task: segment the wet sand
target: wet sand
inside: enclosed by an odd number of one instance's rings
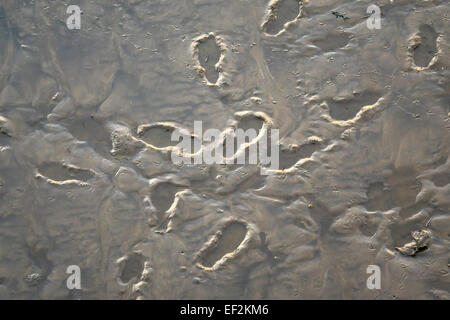
[[[374,1],[324,0],[207,1],[73,0],[82,10],[80,31],[67,29],[66,4],[56,1],[26,1],[4,0],[0,6],[0,299],[449,299],[450,225],[450,84],[450,6],[446,0],[382,0],[375,2],[381,9],[381,30],[367,28],[367,9]],[[239,128],[261,131],[280,129],[280,168],[261,175],[260,164],[173,164],[170,155],[180,151],[170,137],[174,130],[184,130],[193,141],[200,138],[194,134],[194,121],[202,121],[203,130],[214,128],[225,134]],[[371,290],[366,286],[368,265],[381,267],[381,289]],[[66,269],[77,264],[81,271],[81,289],[68,290]],[[235,147],[233,157],[245,152],[262,137]],[[204,149],[201,144],[190,156]],[[336,17],[334,11],[349,18]]]

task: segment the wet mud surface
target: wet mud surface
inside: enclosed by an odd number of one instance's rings
[[[447,299],[450,295],[449,259],[450,255],[450,118],[450,6],[447,1],[385,0],[375,1],[381,10],[381,29],[368,29],[366,10],[374,1],[324,0],[187,1],[73,0],[82,10],[80,31],[67,29],[67,4],[60,1],[28,1],[4,0],[0,4],[0,299]],[[194,133],[194,121],[202,121],[203,130],[214,129],[232,138],[236,129],[255,129],[257,136],[234,147],[231,157],[248,152],[271,127],[280,131],[280,168],[262,170],[259,164],[176,164],[171,161],[172,153],[192,157],[209,145]],[[81,289],[71,291],[66,287],[67,267],[73,265],[81,267]],[[381,267],[381,289],[371,290],[366,286],[368,265]],[[170,136],[177,131],[197,142],[190,153],[180,150]]]
[[[431,60],[437,52],[436,42],[438,35],[431,25],[423,25],[419,27],[420,45],[416,49],[414,53],[414,61],[417,66],[424,67],[428,66]]]
[[[286,23],[290,22],[295,20],[300,13],[300,5],[301,1],[295,0],[282,0],[278,1],[272,1],[270,5],[269,12],[271,16],[265,27],[266,33],[275,35],[284,29]]]
[[[219,62],[220,57],[221,53],[219,48],[214,37],[210,36],[199,43],[198,50],[198,58],[201,64],[205,70],[205,75],[209,82],[216,83],[218,79],[218,72],[215,65]]]
[[[237,222],[233,222],[225,227],[221,232],[217,239],[217,243],[213,243],[211,247],[206,250],[204,254],[204,258],[202,260],[202,265],[206,267],[212,267],[218,261],[227,254],[229,254],[236,250],[241,243],[243,241],[247,231],[246,226],[241,223]]]

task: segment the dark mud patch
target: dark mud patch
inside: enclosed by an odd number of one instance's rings
[[[168,210],[171,206],[175,198],[175,194],[183,189],[182,187],[172,183],[168,182],[164,182],[157,185],[153,191],[151,195],[151,199],[152,203],[159,212],[164,212]]]
[[[437,52],[437,45],[436,41],[438,37],[438,33],[429,25],[422,25],[419,27],[419,31],[418,35],[420,36],[421,40],[420,44],[418,46],[414,51],[414,62],[416,66],[423,67],[427,67]]]
[[[164,148],[170,146],[175,146],[180,142],[171,140],[171,136],[175,129],[175,128],[169,126],[165,126],[161,125],[162,126],[156,126],[144,127],[138,132],[139,138],[149,144],[158,148]]]
[[[4,146],[8,145],[9,139],[10,138],[7,134],[0,132],[0,147],[3,146]]]
[[[48,250],[43,248],[42,249],[38,249],[34,247],[29,247],[29,256],[33,262],[34,270],[29,274],[25,275],[24,279],[29,285],[34,286],[41,284],[43,279],[44,281],[51,272],[53,265],[48,258]]]
[[[377,211],[375,210],[386,211],[398,207],[400,208],[400,216],[406,218],[418,212],[424,204],[419,203],[415,204],[416,197],[421,189],[421,183],[416,178],[417,174],[411,169],[403,168],[397,170],[389,177],[384,181],[378,181],[370,184],[367,193],[368,199],[366,203],[366,208],[371,211]]]
[[[335,34],[330,34],[323,38],[319,39],[313,41],[313,44],[318,47],[323,51],[328,52],[334,51],[338,49],[346,46],[350,39],[350,34],[348,33],[333,33]]]
[[[276,255],[269,249],[267,239],[267,234],[264,232],[260,232],[259,235],[261,243],[260,249],[268,258],[269,262],[271,265],[275,265],[279,259],[280,257]]]
[[[264,187],[266,179],[266,176],[259,174],[261,173],[257,173],[250,177],[239,186],[239,191],[244,192],[247,190],[255,190]]]
[[[250,129],[254,129],[257,133],[258,135],[265,121],[262,119],[258,117],[249,117],[251,118],[242,119],[238,122],[237,129],[241,129],[245,131]]]
[[[269,20],[265,27],[265,32],[272,35],[278,34],[284,27],[285,24],[296,19],[300,12],[300,1],[296,0],[281,0],[276,4],[271,9],[274,15],[274,18]]]
[[[38,171],[40,174],[50,179],[57,181],[73,180],[77,180],[85,182],[93,178],[95,174],[88,170],[76,168],[69,167],[65,166],[60,163],[56,162],[47,162],[38,167]]]
[[[370,223],[366,222],[368,223],[363,224],[360,226],[360,230],[363,235],[368,237],[372,237],[376,232],[378,228],[378,225],[374,223]]]
[[[202,265],[209,268],[211,267],[225,255],[232,252],[237,249],[244,239],[247,232],[246,225],[240,222],[233,222],[224,227],[217,241],[214,246],[208,248],[204,253],[202,261]]]
[[[136,253],[131,254],[133,255],[128,256],[124,263],[124,266],[120,275],[120,279],[123,283],[127,283],[131,280],[135,278],[139,278],[143,272],[145,260],[145,257],[140,254]]]
[[[316,143],[310,143],[308,144],[302,145],[297,148],[293,149],[284,149],[280,150],[279,158],[280,168],[282,170],[287,169],[291,167],[297,163],[300,159],[312,157],[311,156],[313,153],[321,148],[320,144]]]
[[[437,175],[436,175],[431,179],[434,185],[438,187],[442,187],[445,186],[450,183],[450,173],[442,173]]]
[[[209,83],[216,83],[219,77],[219,73],[216,67],[217,62],[220,60],[221,52],[215,37],[211,35],[205,39],[199,41],[198,48],[198,57],[200,65],[205,69],[205,76]]]
[[[111,148],[111,141],[110,134],[105,128],[101,121],[98,120],[93,117],[87,117],[85,118],[73,120],[66,122],[66,126],[69,132],[78,140],[87,142],[96,151],[103,156],[109,157]]]
[[[5,79],[8,77],[9,72],[5,72],[8,60],[8,49],[10,42],[11,33],[8,26],[9,22],[8,15],[3,7],[3,2],[0,6],[0,69],[4,69],[2,73],[0,73],[0,84],[3,88]]]
[[[447,80],[447,81],[441,84],[440,85],[440,86],[443,90],[441,96],[441,102],[442,100],[441,106],[445,113],[448,114],[450,113],[450,81]]]
[[[245,143],[250,143],[252,139],[258,137],[264,124],[264,120],[258,117],[251,117],[249,118],[241,119],[238,123],[237,128],[242,130],[245,132],[254,133],[255,135],[251,134],[247,137],[246,135],[245,139]],[[239,142],[235,137],[234,141],[236,148],[239,148],[241,144]],[[247,149],[246,156],[246,162],[247,160],[248,162],[249,158],[248,150]]]
[[[296,164],[300,159],[300,155],[297,154],[297,152],[288,150],[281,150],[280,153],[279,164],[280,162],[280,170],[284,170],[289,168]]]
[[[330,115],[333,119],[338,120],[348,120],[354,118],[361,108],[367,105],[371,105],[375,103],[379,99],[381,95],[377,93],[373,92],[366,92],[366,93],[354,95],[352,99],[348,99],[339,101],[335,101],[331,100],[327,101],[330,109]]]

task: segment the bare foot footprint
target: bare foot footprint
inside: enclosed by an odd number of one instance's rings
[[[174,200],[176,193],[180,191],[185,188],[169,182],[164,182],[157,185],[153,191],[151,196],[151,200],[156,209],[160,212],[166,212],[171,206]]]
[[[233,221],[224,227],[220,232],[216,234],[214,239],[201,254],[201,261],[200,265],[207,268],[211,268],[220,260],[226,255],[231,253],[235,251],[239,246],[245,238],[247,231],[247,227],[243,222]]]
[[[41,175],[52,180],[59,181],[73,180],[77,180],[85,182],[94,177],[94,173],[89,170],[63,165],[57,162],[47,162],[38,167],[38,171]]]
[[[371,105],[375,103],[379,99],[381,95],[375,92],[363,92],[365,93],[354,95],[353,99],[346,99],[338,101],[329,100],[327,102],[330,108],[330,115],[333,119],[338,120],[348,120],[354,118],[361,108],[367,105]]]
[[[296,0],[277,0],[269,2],[269,9],[268,16],[267,20],[263,23],[262,30],[271,35],[275,35],[284,29],[286,23],[295,20],[299,16],[300,12],[300,1]]]
[[[127,283],[131,280],[140,277],[142,273],[144,268],[145,258],[144,256],[138,253],[133,253],[125,257],[121,263],[124,263],[121,267],[120,278],[121,283]]]
[[[216,67],[216,65],[220,59],[221,53],[220,49],[216,41],[216,39],[212,34],[206,38],[199,41],[198,46],[198,57],[200,65],[204,68],[205,72],[205,76],[209,83],[216,83],[219,77],[219,73]]]
[[[174,126],[157,123],[158,124],[144,125],[139,126],[138,131],[138,135],[140,139],[152,146],[159,148],[165,148],[169,146],[174,146],[178,144],[178,141],[172,141],[171,137],[176,128]]]
[[[436,41],[438,37],[438,33],[436,33],[434,29],[429,25],[420,25],[418,35],[420,38],[420,43],[414,51],[414,62],[417,66],[422,67],[427,67],[437,52],[437,46]]]
[[[316,151],[322,148],[321,144],[317,142],[312,142],[305,144],[291,148],[280,149],[280,156],[279,160],[280,166],[280,170],[284,170],[289,168],[296,164],[300,159],[309,158]]]

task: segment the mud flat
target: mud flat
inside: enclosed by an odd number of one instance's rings
[[[5,1],[0,2],[0,299],[449,299],[450,201],[450,85],[450,4],[443,0],[414,0],[378,1],[381,11],[381,29],[368,29],[366,11],[370,1],[330,0],[275,0],[79,1],[83,12],[80,31],[66,28],[66,4],[59,1]],[[261,163],[237,163],[239,155],[249,160],[249,153],[272,129],[279,129],[280,165],[277,169]],[[236,148],[217,157],[225,163],[173,163],[173,154],[190,159],[220,143],[226,145],[230,137]],[[66,268],[72,264],[81,267],[82,290],[68,290]],[[380,266],[382,290],[367,289],[368,265]],[[213,129],[220,134],[214,142],[205,141],[194,130],[194,121],[202,121],[203,130]],[[190,150],[181,150],[171,138],[174,133],[195,143]],[[257,135],[237,143],[236,130],[255,130]]]

